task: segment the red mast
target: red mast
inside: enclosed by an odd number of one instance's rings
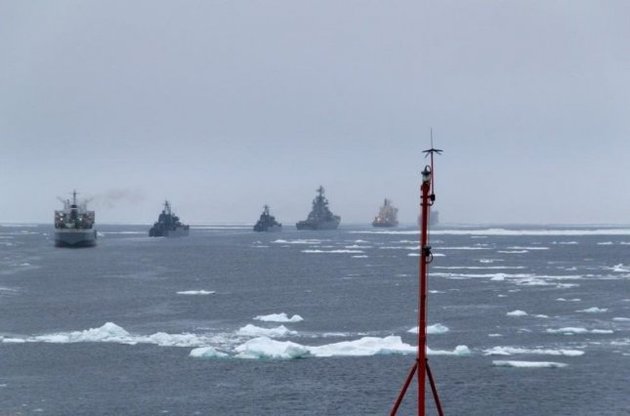
[[[390,416],[395,416],[415,373],[417,374],[418,388],[418,416],[424,416],[426,408],[425,404],[426,376],[428,376],[437,410],[439,415],[443,416],[443,412],[435,383],[427,359],[427,299],[428,285],[427,266],[432,260],[431,248],[428,244],[428,231],[430,208],[436,199],[433,190],[433,153],[441,154],[442,150],[433,148],[423,151],[426,155],[431,157],[431,166],[427,165],[422,172],[422,182],[420,187],[421,197],[421,227],[419,269],[419,296],[418,319],[418,348],[415,362],[411,368],[395,402],[390,412]]]

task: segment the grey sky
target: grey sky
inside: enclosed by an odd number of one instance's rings
[[[75,189],[94,199],[98,223],[148,223],[154,221],[166,196],[184,221],[192,223],[254,222],[266,202],[280,221],[288,225],[306,217],[317,186],[325,186],[333,212],[342,216],[342,223],[368,223],[385,196],[394,200],[403,222],[413,222],[417,214],[419,170],[424,163],[420,151],[428,146],[429,126],[433,127],[436,146],[446,150],[436,166],[437,207],[444,223],[630,223],[630,25],[630,3],[623,1],[344,1],[162,1],[0,1],[0,222],[51,222],[60,197]]]

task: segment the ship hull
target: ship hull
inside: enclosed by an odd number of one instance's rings
[[[396,227],[398,224],[398,222],[374,222],[371,224],[375,227],[382,227],[386,228],[391,227]]]
[[[189,235],[189,228],[178,228],[170,230],[169,229],[163,230],[159,230],[155,228],[152,228],[149,233],[149,237],[165,237],[170,238],[185,237]]]
[[[254,231],[259,232],[279,232],[283,229],[281,225],[273,225],[267,226],[263,225],[259,226],[258,225],[254,226]]]
[[[55,246],[60,247],[68,247],[72,248],[89,247],[95,246],[97,241],[97,232],[93,229],[57,229],[54,234]]]
[[[296,224],[296,228],[299,230],[333,230],[338,228],[340,221],[333,221],[313,222],[301,221]]]

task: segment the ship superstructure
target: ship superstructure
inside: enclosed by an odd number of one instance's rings
[[[96,245],[97,236],[97,232],[94,228],[95,220],[95,212],[87,210],[87,201],[78,202],[77,197],[77,193],[75,189],[72,195],[72,200],[61,200],[64,204],[63,210],[56,210],[55,213],[54,225],[55,229],[54,235],[55,245],[59,247],[87,247]]]
[[[275,217],[270,214],[269,207],[268,205],[264,205],[263,211],[259,219],[255,225],[254,224],[253,230],[258,232],[271,231],[280,231],[283,225],[276,221]]]
[[[391,204],[391,200],[385,198],[384,202],[382,207],[380,207],[378,215],[374,219],[372,223],[373,227],[394,227],[398,225],[397,215],[398,209]]]
[[[189,232],[189,225],[181,224],[179,217],[172,212],[171,206],[168,200],[166,200],[162,211],[158,218],[158,220],[149,231],[149,237],[175,237],[188,236]]]
[[[312,203],[312,209],[306,220],[300,221],[296,224],[297,230],[302,230],[306,229],[311,230],[319,230],[336,229],[340,223],[341,217],[333,214],[328,207],[328,201],[324,196],[324,189],[321,185],[317,190],[317,195]]]

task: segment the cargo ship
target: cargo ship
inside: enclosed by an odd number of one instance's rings
[[[253,230],[257,232],[263,232],[267,231],[270,232],[277,231],[281,231],[282,227],[282,224],[277,222],[274,216],[270,215],[269,207],[268,205],[264,205],[263,211],[259,219],[255,225],[254,224]]]
[[[312,203],[312,209],[306,220],[300,221],[296,224],[297,230],[327,230],[336,229],[339,225],[341,217],[333,214],[328,207],[328,201],[324,196],[324,189],[321,185],[317,190],[317,195]]]
[[[163,209],[157,220],[149,231],[149,237],[180,237],[189,235],[189,225],[182,224],[178,216],[173,213],[169,202],[165,201]]]
[[[373,227],[394,227],[398,225],[397,215],[398,209],[391,204],[391,200],[386,198],[382,207],[380,207],[378,215],[374,219],[372,223]]]
[[[54,226],[55,228],[54,235],[54,239],[56,247],[90,247],[96,245],[97,236],[97,232],[94,228],[95,220],[95,212],[87,210],[87,200],[80,203],[77,200],[77,193],[75,189],[72,195],[72,200],[65,200],[61,199],[64,205],[63,210],[55,210]]]

